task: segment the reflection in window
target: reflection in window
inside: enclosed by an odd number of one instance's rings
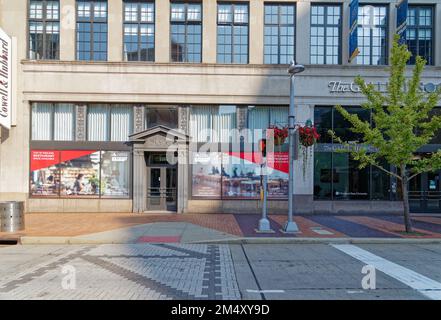
[[[295,31],[295,4],[265,4],[265,15],[264,22],[265,20],[264,35],[264,64],[289,64],[294,57]]]
[[[178,111],[176,107],[167,107],[163,106],[159,107],[151,106],[146,107],[146,124],[145,128],[151,128],[160,125],[165,126],[172,129],[176,129],[178,122]]]
[[[386,5],[371,6],[373,5],[360,5],[358,15],[359,13],[358,38],[358,47],[361,53],[356,57],[357,64],[368,65],[383,65],[387,64],[387,30],[388,24],[387,13],[388,11]]]
[[[314,155],[314,198],[321,200],[332,200],[332,180],[333,176],[338,177],[332,173],[332,153],[320,153],[316,152]]]
[[[418,55],[426,59],[428,65],[433,65],[433,28],[434,24],[433,13],[433,7],[429,6],[409,6],[408,13],[406,33],[406,39],[409,50],[413,54],[408,63],[411,64],[415,64],[415,60]]]
[[[155,24],[154,18],[155,12],[154,2],[136,1],[132,1],[128,0],[124,2],[124,60],[129,61],[154,61],[155,54],[154,50]]]
[[[77,0],[77,60],[96,61],[107,61],[107,0],[99,0],[89,1]]]
[[[173,62],[189,62],[200,63],[202,60],[202,5],[197,3],[171,3],[171,58]]]
[[[341,48],[340,44],[341,24],[341,5],[335,5],[315,4],[311,6],[311,64],[337,64],[341,63]]]
[[[244,64],[248,63],[248,4],[218,4],[218,15],[217,38],[217,63],[235,63]]]
[[[59,59],[59,45],[60,39],[59,35],[60,31],[59,4],[58,0],[54,1],[38,0],[31,0],[29,4],[29,59]]]

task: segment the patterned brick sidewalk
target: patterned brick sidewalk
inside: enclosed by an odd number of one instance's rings
[[[129,227],[144,224],[159,222],[185,222],[226,233],[240,237],[303,237],[326,238],[351,237],[396,238],[441,238],[441,216],[432,216],[416,215],[412,217],[415,234],[405,236],[402,216],[392,215],[380,215],[364,216],[360,215],[346,216],[317,215],[311,216],[295,216],[295,220],[299,227],[301,233],[293,235],[280,232],[286,219],[286,215],[269,215],[271,225],[275,232],[271,234],[259,234],[255,232],[260,215],[228,214],[151,214],[113,213],[102,214],[90,213],[40,213],[26,215],[26,230],[15,234],[0,233],[0,239],[23,236],[77,236]]]

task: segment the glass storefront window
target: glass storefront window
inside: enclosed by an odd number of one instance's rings
[[[332,171],[332,153],[315,153],[314,158],[314,195],[315,199],[326,200],[332,200],[332,182],[333,176],[338,177]]]
[[[315,107],[314,112],[314,123],[320,136],[320,143],[331,143],[332,141],[332,137],[328,134],[328,130],[332,130],[332,110],[333,112],[332,107]]]
[[[178,112],[176,107],[160,107],[148,106],[146,109],[146,124],[145,122],[146,129],[154,127],[160,125],[168,127],[173,129],[177,128],[178,120]]]
[[[60,155],[60,151],[44,150],[33,150],[31,153],[30,192],[32,196],[58,196],[59,191],[60,179],[58,164]]]
[[[94,151],[61,151],[61,161],[60,165],[61,175],[60,195],[63,197],[98,197],[100,193],[100,178],[99,174],[100,160],[100,152]]]
[[[101,154],[101,195],[105,197],[121,197],[125,198],[129,196],[129,182],[130,177],[129,154],[128,152],[102,151]]]
[[[31,150],[30,157],[30,195],[38,197],[43,197],[47,196],[67,198],[74,197],[80,197],[97,198],[101,197],[112,198],[128,198],[130,195],[130,153],[125,151],[69,150]]]
[[[372,189],[371,200],[390,200],[391,196],[392,189],[390,183],[390,177],[387,173],[380,169],[372,165],[371,173],[372,177],[371,182],[372,180]],[[389,167],[385,167],[386,169],[390,169]]]
[[[362,169],[358,169],[358,161],[351,159],[350,155],[345,153],[333,153],[333,166],[338,177],[333,177],[333,186],[334,200],[369,200],[369,167]]]
[[[361,137],[360,135],[353,132],[350,128],[352,125],[334,108],[334,120],[333,125],[335,133],[339,137],[344,141],[359,141]],[[344,107],[348,112],[352,114],[357,114],[359,118],[363,121],[370,121],[370,111],[363,109],[359,107]]]
[[[226,160],[228,161],[223,161],[222,178],[222,194],[224,198],[257,198],[260,194],[260,165],[248,160],[243,159],[240,155],[233,155]]]
[[[220,198],[221,194],[221,153],[193,153],[192,170],[192,196],[197,197]]]

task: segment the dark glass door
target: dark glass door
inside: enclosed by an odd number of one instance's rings
[[[147,167],[147,210],[152,211],[177,211],[177,172],[176,167],[170,166],[164,166],[160,167]]]
[[[409,197],[410,207],[412,212],[429,213],[441,213],[441,185],[440,180],[441,176],[441,172],[436,172],[424,173],[416,177],[410,181],[409,186]]]

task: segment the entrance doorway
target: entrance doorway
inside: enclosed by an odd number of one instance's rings
[[[167,162],[166,155],[165,153],[149,153],[147,156],[147,200],[146,207],[148,211],[177,211],[177,169],[176,165],[172,165]]]
[[[411,212],[430,213],[441,213],[441,171],[436,172],[432,172],[426,173],[421,174],[410,181],[409,188],[409,200]]]

